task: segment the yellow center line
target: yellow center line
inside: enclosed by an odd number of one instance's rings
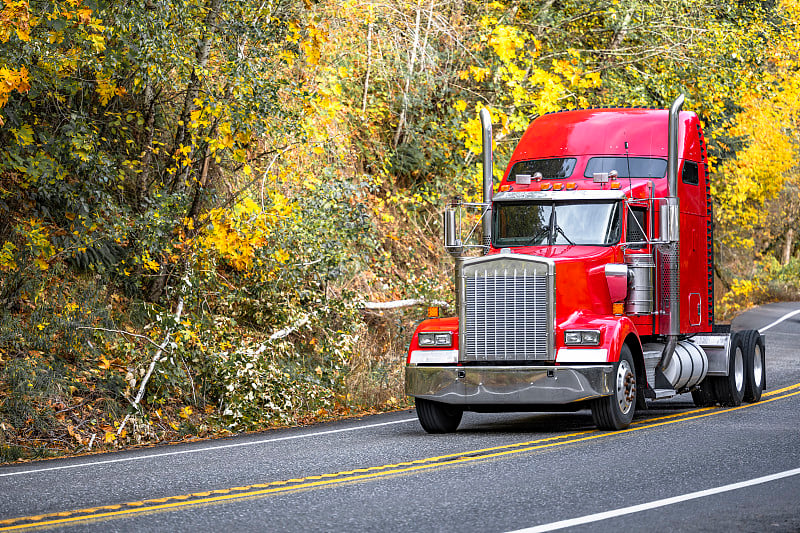
[[[800,388],[800,383],[797,383],[783,388],[763,393],[761,397],[767,397],[771,396],[790,390],[797,388]]]
[[[778,396],[778,394],[800,388],[800,383],[769,392],[769,398],[753,404],[746,404],[730,408],[705,408],[634,422],[633,427],[614,432],[603,432],[591,430],[523,442],[384,465],[259,484],[132,502],[0,520],[0,532],[27,528],[51,526],[86,520],[92,520],[190,506],[299,490],[377,478],[459,464],[478,461],[572,444],[654,428],[726,413],[764,404],[798,395],[800,390]]]

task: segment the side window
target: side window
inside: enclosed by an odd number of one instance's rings
[[[641,248],[645,247],[647,226],[646,217],[646,208],[642,207],[633,207],[627,211],[627,229],[626,242],[631,243],[643,243],[631,245],[631,248]]]
[[[699,181],[698,164],[694,162],[689,161],[685,161],[683,167],[682,177],[682,181],[687,184],[694,185],[698,185]]]

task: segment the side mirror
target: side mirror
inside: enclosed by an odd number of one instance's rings
[[[444,242],[446,251],[454,256],[460,255],[463,251],[463,247],[458,230],[456,215],[456,210],[453,206],[447,205],[443,214]]]

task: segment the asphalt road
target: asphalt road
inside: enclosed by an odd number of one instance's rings
[[[734,408],[695,408],[688,394],[652,403],[625,432],[595,431],[589,411],[566,414],[523,414],[491,415],[467,413],[457,434],[425,435],[411,411],[222,440],[0,467],[0,530],[33,527],[72,531],[514,531],[519,529],[582,531],[800,531],[800,312],[773,326],[774,321],[800,308],[800,304],[772,304],[746,313],[734,320],[733,329],[767,328],[767,390],[761,403]]]

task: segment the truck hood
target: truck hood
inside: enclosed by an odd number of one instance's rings
[[[561,323],[576,311],[599,315],[612,315],[611,299],[605,273],[605,264],[623,263],[622,251],[617,247],[558,245],[560,246],[526,247],[513,248],[513,255],[539,256],[550,259],[555,265],[556,322]]]

